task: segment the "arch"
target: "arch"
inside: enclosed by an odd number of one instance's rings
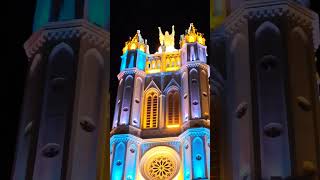
[[[307,35],[307,31],[304,30],[298,26],[293,28],[289,34],[289,39],[288,48],[290,53],[288,53],[289,67],[289,77],[290,99],[299,99],[302,97],[307,100],[311,100],[311,105],[316,103],[315,95],[315,83],[311,80],[316,80],[313,73],[314,73],[313,48],[312,37],[309,35]],[[306,111],[302,109],[299,103],[292,103],[292,127],[294,132],[298,131],[301,132],[305,132],[302,134],[297,132],[293,139],[294,145],[296,152],[305,152],[304,154],[296,153],[294,155],[296,164],[302,164],[307,154],[309,159],[317,159],[316,151],[317,147],[315,144],[316,140],[314,134],[316,134],[313,123],[317,118],[314,113],[315,109],[315,105],[313,107],[310,111]],[[304,137],[310,137],[307,142],[304,139]]]
[[[291,36],[294,36],[295,33],[305,45],[306,44],[308,40],[308,38],[306,34],[303,29],[299,26],[298,26],[294,28],[293,29],[291,32]]]
[[[255,33],[255,37],[258,38],[262,37],[261,36],[261,34],[263,34],[265,32],[272,32],[278,35],[280,35],[281,34],[279,28],[274,24],[269,21],[266,21],[262,23],[257,29]]]
[[[127,77],[125,78],[123,94],[122,98],[122,102],[120,122],[121,125],[127,125],[129,122],[130,111],[132,99],[133,93],[133,76],[131,75],[127,75]]]
[[[122,180],[123,173],[125,165],[125,148],[125,144],[123,142],[119,142],[116,147],[114,152],[114,156],[113,160],[112,169],[111,174],[112,172],[111,179],[114,180]]]
[[[136,176],[136,172],[137,156],[137,146],[135,144],[131,144],[128,150],[127,151],[127,156],[128,158],[126,160],[126,178],[124,179],[134,180]]]
[[[123,83],[124,85],[123,81],[124,81],[122,77],[119,82],[117,94],[117,98],[115,104],[115,108],[114,115],[113,124],[112,128],[118,127],[117,126],[119,122],[119,118],[121,113],[120,108],[121,110],[121,105],[122,99],[121,99],[123,92]]]
[[[145,129],[156,128],[158,127],[159,109],[159,92],[154,88],[150,88],[145,92],[144,99],[144,113],[143,128]]]
[[[39,134],[41,134],[38,138],[38,147],[44,147],[48,141],[53,142],[60,145],[60,150],[57,156],[49,162],[43,158],[42,153],[37,153],[35,163],[34,179],[50,179],[52,174],[59,176],[64,172],[58,166],[54,166],[54,164],[58,164],[63,162],[63,155],[65,150],[64,145],[65,142],[64,137],[70,132],[69,125],[72,118],[71,110],[73,103],[75,72],[76,72],[75,68],[74,53],[71,47],[64,43],[60,43],[52,49],[47,63],[46,74],[46,86],[44,91],[43,112],[41,122],[39,128]],[[41,165],[45,163],[53,167],[45,173],[41,172]],[[57,134],[57,128],[59,131],[59,136],[43,136],[43,134]]]
[[[201,70],[200,73],[200,79],[201,97],[201,102],[203,117],[208,118],[209,118],[209,96],[210,92],[209,91],[209,87],[208,83],[209,83],[207,72],[205,70]]]
[[[74,164],[79,162],[73,162],[74,168],[71,173],[73,178],[81,176],[95,176],[90,172],[94,172],[97,167],[95,158],[97,157],[99,147],[101,147],[98,142],[100,130],[102,123],[102,118],[101,113],[103,110],[101,106],[102,98],[103,95],[102,84],[104,81],[104,58],[96,49],[92,48],[84,52],[82,59],[81,57],[78,69],[77,86],[78,94],[76,98],[78,100],[75,106],[77,107],[76,116],[78,120],[77,122],[81,126],[75,126],[72,130],[76,131],[77,137],[82,137],[73,139],[71,142],[73,148],[72,152],[76,149],[84,149],[74,154],[74,158],[81,162],[86,162],[89,166],[77,166]],[[88,125],[92,127],[92,131],[87,129]]]
[[[199,179],[206,178],[206,167],[205,163],[206,158],[205,156],[204,145],[203,140],[199,137],[195,137],[192,142],[192,159],[193,177],[195,179]]]
[[[141,77],[136,77],[135,82],[134,94],[134,98],[132,102],[131,124],[137,127],[140,127],[141,107],[143,106],[139,105],[144,103],[142,101],[141,103],[141,98],[143,91],[143,81]]]
[[[190,100],[191,112],[192,118],[200,118],[201,114],[199,91],[199,79],[198,70],[197,70],[194,68],[192,68],[189,73],[189,79],[190,83],[189,87],[190,91]]]
[[[255,89],[257,98],[256,99],[256,104],[258,105],[257,114],[258,121],[256,126],[259,130],[260,148],[261,152],[260,154],[261,164],[261,178],[270,178],[270,176],[289,176],[291,172],[290,165],[290,157],[288,131],[286,125],[288,124],[287,119],[286,91],[285,69],[283,40],[280,29],[274,24],[268,21],[266,21],[259,26],[255,34],[255,57],[253,75],[255,75],[256,87]],[[284,126],[282,136],[271,139],[264,134],[264,127],[270,123],[278,123]]]
[[[64,53],[71,55],[69,56],[74,56],[74,52],[72,48],[67,44],[63,42],[59,44],[54,47],[51,52],[49,56],[49,62],[51,62],[54,58],[56,56],[59,54],[60,54],[64,51],[66,52]]]
[[[170,147],[166,146],[156,146],[147,151],[142,157],[140,163],[140,171],[142,175],[143,175],[145,179],[153,180],[162,179],[174,179],[174,178],[179,172],[181,164],[181,160],[179,155],[176,151],[176,150]],[[164,173],[163,175],[158,173],[153,173],[153,168],[156,168],[160,166],[153,166],[155,161],[157,163],[159,159],[164,161],[161,162],[168,161],[168,159],[170,163],[168,163],[166,167],[169,173]],[[156,177],[154,176],[152,175],[156,175]]]
[[[177,87],[171,87],[167,94],[166,99],[167,106],[166,107],[166,127],[170,128],[179,127],[180,125],[180,95],[179,91]]]

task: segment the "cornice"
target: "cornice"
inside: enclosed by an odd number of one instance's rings
[[[210,136],[210,130],[207,128],[202,127],[200,128],[191,128],[187,130],[179,136],[179,140],[182,142],[186,139],[188,138],[186,137],[197,137],[206,136],[209,140]]]
[[[90,42],[108,51],[111,49],[109,44],[110,40],[110,33],[101,28],[94,25],[87,21],[88,20],[79,19],[75,20],[60,22],[51,22],[44,26],[38,31],[33,33],[29,39],[25,42],[24,47],[27,55],[30,59],[46,42],[54,40],[63,40],[73,38],[81,38],[86,39]]]
[[[293,1],[287,0],[253,0],[251,1],[246,1],[235,11],[231,15],[227,17],[224,23],[224,26],[228,35],[231,35],[239,32],[240,27],[246,24],[248,20],[255,19],[262,19],[268,17],[286,17],[293,21],[298,23],[306,27],[312,31],[313,37],[314,48],[317,49],[319,45],[320,41],[319,34],[319,22],[318,15],[314,12],[304,7]]]
[[[131,68],[123,70],[117,75],[119,81],[124,75],[133,74],[137,74],[143,77],[147,76],[145,75],[147,74],[143,71],[136,68]]]
[[[207,64],[201,61],[190,61],[192,62],[188,62],[180,68],[180,72],[182,73],[188,69],[189,68],[196,68],[198,67],[207,71],[208,71],[208,77],[210,74],[209,69],[210,71],[210,66]]]
[[[129,134],[117,134],[113,135],[110,139],[110,146],[111,146],[116,143],[123,142],[125,143],[129,142],[137,144],[141,144],[143,141],[142,139],[133,135]]]

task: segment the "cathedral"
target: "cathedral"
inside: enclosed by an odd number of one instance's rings
[[[119,83],[110,142],[110,171],[112,180],[133,179],[161,180],[204,179],[209,179],[210,173],[210,92],[209,81],[210,69],[207,63],[207,49],[203,35],[191,24],[184,34],[180,36],[180,49],[175,49],[174,40],[175,36],[174,25],[171,34],[167,31],[163,34],[159,26],[159,47],[156,53],[150,54],[147,40],[143,39],[139,29],[132,39],[125,43],[122,54],[120,71],[118,75]]]
[[[121,63],[119,67],[117,96],[114,102],[110,102],[109,78],[117,74],[110,74],[110,0],[37,0],[34,17],[33,32],[24,45],[29,64],[24,97],[16,144],[15,160],[12,167],[12,180],[201,180],[210,179],[227,180],[320,180],[320,64],[315,55],[319,49],[320,39],[318,14],[312,11],[309,0],[210,0],[210,35],[201,34],[192,23],[181,36],[176,35],[175,26],[165,32],[158,26],[159,35],[158,48],[149,51],[148,41],[142,37],[143,33],[139,30],[126,42],[115,42],[116,45],[123,44],[119,53]],[[114,114],[110,115],[109,104],[115,104]],[[175,43],[175,38],[179,38],[179,45]]]

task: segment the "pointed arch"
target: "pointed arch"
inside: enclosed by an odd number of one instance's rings
[[[192,156],[193,174],[193,178],[198,179],[206,178],[206,170],[205,159],[206,161],[205,154],[203,140],[199,137],[195,137],[192,142]]]
[[[112,172],[111,179],[114,180],[122,180],[123,173],[124,169],[125,161],[125,144],[123,142],[119,142],[116,147],[114,152],[114,156],[113,160],[112,169],[111,174]]]
[[[160,93],[155,88],[151,88],[147,90],[144,95],[144,111],[143,128],[146,129],[156,128],[158,127],[159,109],[159,97]]]
[[[126,125],[129,123],[129,119],[131,107],[132,98],[133,94],[133,87],[134,79],[132,75],[128,75],[125,80],[124,84],[124,88],[123,92],[121,112],[120,123],[122,125]]]
[[[175,86],[171,86],[167,93],[166,98],[166,127],[170,128],[179,127],[180,125],[180,96],[179,89]]]
[[[274,24],[269,21],[266,21],[260,25],[257,29],[255,33],[255,37],[257,38],[261,37],[261,33],[262,35],[266,32],[270,32],[274,33],[278,35],[280,35],[280,31],[278,27]]]

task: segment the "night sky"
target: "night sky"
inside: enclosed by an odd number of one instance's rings
[[[128,40],[129,36],[133,37],[137,29],[141,30],[142,38],[147,39],[150,46],[150,52],[154,53],[158,47],[158,27],[159,25],[164,33],[167,29],[171,33],[171,26],[175,24],[176,38],[176,48],[178,48],[179,35],[183,33],[188,27],[189,23],[193,22],[197,29],[204,34],[207,41],[209,37],[209,0],[199,0],[188,2],[189,1],[167,0],[162,0],[158,1],[150,0],[133,0],[127,1],[115,0],[111,0],[111,73],[110,89],[111,93],[111,114],[115,103],[116,92],[118,81],[116,76],[119,72],[120,66],[120,58],[124,44]],[[23,98],[27,69],[28,71],[28,61],[23,48],[23,43],[29,38],[32,33],[32,26],[36,0],[20,1],[22,0],[9,0],[2,3],[1,26],[2,31],[1,44],[2,55],[1,62],[2,72],[5,79],[2,85],[4,103],[1,104],[5,106],[2,110],[5,115],[0,117],[2,122],[1,131],[1,136],[3,140],[1,148],[4,152],[1,155],[1,173],[2,180],[10,179],[12,164],[14,156],[17,132]],[[316,5],[316,0],[312,0],[311,5],[313,10],[319,13],[320,7]],[[317,55],[319,60],[320,51],[318,50]],[[320,72],[320,62],[317,67]]]

